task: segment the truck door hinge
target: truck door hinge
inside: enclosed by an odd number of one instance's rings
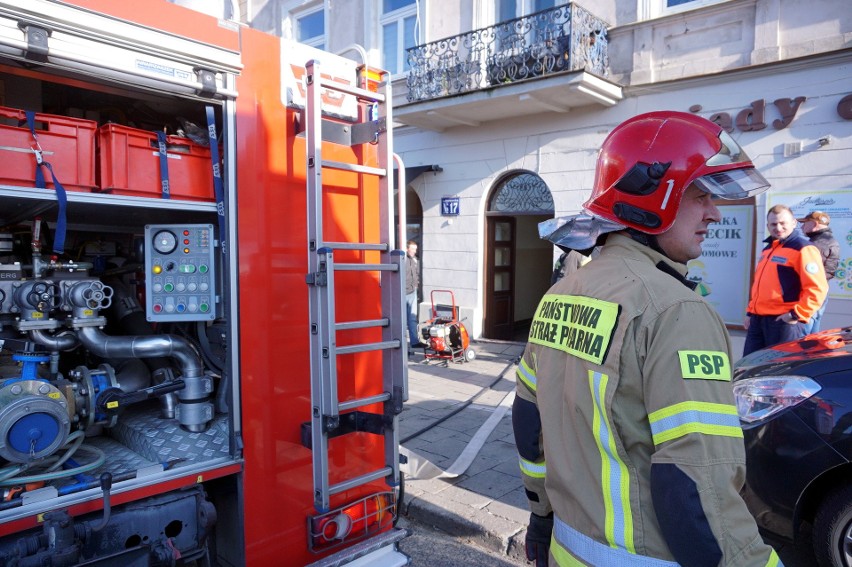
[[[200,96],[209,97],[215,96],[217,92],[216,77],[216,73],[212,70],[201,68],[194,68],[198,79],[202,86],[198,93]]]
[[[26,35],[27,46],[24,55],[28,60],[41,63],[47,62],[49,51],[48,40],[51,34],[51,30],[25,22],[18,22],[18,26]]]

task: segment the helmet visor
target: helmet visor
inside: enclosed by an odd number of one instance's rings
[[[711,166],[721,166],[740,163],[749,163],[751,160],[742,147],[723,129],[718,135],[721,147],[717,154],[711,157],[707,160],[706,165]]]
[[[716,197],[728,200],[734,200],[747,198],[760,194],[770,187],[769,183],[754,167],[744,169],[735,169],[707,174],[694,180],[695,184],[702,190]]]

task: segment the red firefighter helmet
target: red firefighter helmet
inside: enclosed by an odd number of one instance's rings
[[[604,141],[598,158],[594,185],[591,197],[583,206],[592,214],[649,234],[660,234],[671,228],[684,192],[693,183],[706,192],[723,199],[742,199],[766,190],[770,185],[755,168],[749,157],[730,135],[718,125],[697,115],[674,111],[657,111],[636,116],[617,126]]]

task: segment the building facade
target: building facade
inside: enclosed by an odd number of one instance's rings
[[[783,202],[801,216],[814,209],[830,213],[834,235],[841,244],[841,269],[832,284],[823,329],[852,322],[852,15],[844,0],[616,0],[564,3],[545,0],[328,0],[324,2],[243,0],[239,6],[252,26],[338,52],[353,43],[365,46],[368,62],[394,71],[395,146],[406,165],[408,209],[401,218],[420,245],[423,299],[421,318],[428,317],[432,290],[451,290],[473,337],[521,339],[541,295],[547,288],[557,250],[538,238],[538,222],[578,212],[590,193],[598,148],[611,128],[632,115],[660,108],[692,112],[720,123],[746,150],[773,188],[753,201],[723,204],[723,222],[713,226],[702,257],[690,263],[690,274],[732,329],[742,325],[755,260],[764,243],[766,209]]]
[[[547,18],[532,17],[510,26],[524,35],[527,62],[515,57],[505,80],[488,69],[478,84],[444,88],[453,72],[418,75],[441,85],[429,88],[409,79],[408,88],[419,89],[395,107],[396,119],[412,127],[396,131],[397,149],[409,169],[432,164],[442,171],[425,173],[409,181],[422,206],[423,291],[451,288],[472,324],[474,336],[509,338],[521,336],[543,290],[547,288],[554,250],[537,239],[536,223],[544,218],[576,213],[590,194],[598,146],[616,124],[637,113],[664,108],[692,112],[721,123],[739,141],[774,187],[756,200],[723,207],[723,222],[713,227],[703,256],[690,264],[690,273],[733,329],[742,325],[755,258],[764,243],[766,210],[775,203],[786,203],[800,216],[815,208],[831,213],[833,230],[843,249],[842,270],[832,284],[823,328],[851,323],[852,313],[852,166],[850,162],[852,79],[850,44],[852,17],[838,2],[826,1],[732,0],[723,2],[686,2],[668,9],[660,3],[621,2],[589,4],[607,25],[607,46],[605,74],[594,68],[594,56],[573,53],[585,66],[549,72],[545,59],[534,52],[561,6],[552,7]],[[445,44],[476,44],[468,34],[456,40],[438,41],[414,53],[413,66],[440,68]],[[493,64],[507,48],[498,44],[504,28],[497,24],[488,60]],[[530,182],[528,178],[537,178],[552,197],[551,211]],[[458,200],[456,215],[442,208],[442,202]],[[527,178],[519,187],[509,187],[514,176]],[[530,60],[545,62],[537,70]],[[572,13],[573,25],[584,23]],[[577,35],[591,36],[588,27]]]

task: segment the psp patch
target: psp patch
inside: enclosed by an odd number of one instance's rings
[[[731,381],[732,377],[731,369],[728,354],[721,351],[689,351],[685,350],[678,352],[682,376],[685,379],[699,379],[708,380]]]
[[[805,267],[805,271],[810,274],[814,274],[818,273],[819,269],[819,266],[815,263],[807,263]]]

